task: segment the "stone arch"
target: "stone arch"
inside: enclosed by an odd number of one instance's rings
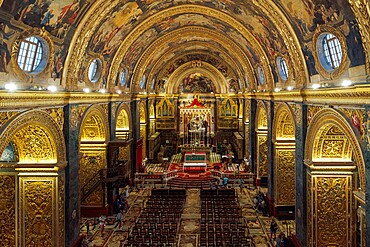
[[[274,150],[274,165],[272,170],[273,172],[273,194],[276,211],[279,212],[279,206],[281,205],[294,207],[296,195],[296,168],[295,150],[296,146],[295,139],[295,124],[292,112],[288,105],[284,103],[280,103],[275,110],[272,132],[273,130]]]
[[[348,246],[352,246],[356,241],[357,221],[356,206],[363,204],[357,195],[365,194],[365,186],[364,161],[362,152],[362,148],[359,138],[350,123],[343,114],[336,110],[331,108],[326,108],[319,111],[312,120],[308,129],[305,148],[305,163],[307,166],[307,212],[308,246],[325,246],[329,245]],[[359,229],[361,235],[365,234]],[[359,187],[357,182],[359,178]]]
[[[55,121],[47,112],[39,110],[30,110],[15,116],[12,120],[7,122],[0,130],[0,137],[2,141],[0,145],[0,154],[12,140],[18,148],[19,156],[19,161],[22,163],[40,163],[65,164],[66,160],[66,149],[63,134],[58,125]],[[36,143],[38,145],[28,145],[31,141]],[[42,150],[48,150],[44,154]],[[37,155],[37,157],[32,157],[32,155]],[[32,148],[36,148],[38,150],[33,150]]]
[[[104,108],[99,105],[93,105],[87,109],[84,115],[80,126],[79,139],[79,165],[80,196],[82,201],[82,205],[104,206],[104,193],[101,186],[97,186],[95,190],[90,190],[98,180],[102,170],[107,168],[107,158],[106,158],[108,138],[109,134],[107,114]]]

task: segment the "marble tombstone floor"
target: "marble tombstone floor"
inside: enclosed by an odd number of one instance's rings
[[[129,198],[129,208],[124,214],[123,225],[119,228],[115,221],[115,216],[108,217],[107,224],[103,235],[101,235],[98,223],[98,218],[84,218],[81,222],[81,233],[87,235],[87,224],[90,223],[89,232],[89,238],[85,240],[86,246],[105,247],[117,247],[122,246],[140,213],[141,209],[145,206],[145,200],[149,197],[151,188],[145,188],[131,192]],[[272,217],[263,216],[254,209],[252,199],[257,193],[257,189],[253,188],[244,188],[241,192],[240,188],[236,188],[239,203],[244,217],[247,223],[249,234],[253,239],[254,246],[274,246],[273,242],[269,237],[269,227]],[[177,234],[177,247],[197,247],[199,244],[200,218],[200,193],[199,189],[188,189],[186,201],[181,220],[179,230]],[[278,233],[282,232],[291,234],[295,232],[295,225],[294,221],[277,221],[279,228]],[[258,189],[263,191],[264,189]]]

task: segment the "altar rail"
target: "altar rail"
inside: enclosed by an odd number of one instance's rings
[[[226,176],[229,180],[229,184],[239,184],[241,178],[242,179],[243,179],[245,185],[254,185],[255,179],[255,174],[251,173],[237,173],[239,174],[225,172],[215,171],[211,171],[211,176],[215,178],[222,179]]]
[[[155,184],[153,183],[160,184],[167,184],[168,180],[178,177],[178,172],[177,170],[173,170],[173,171],[161,173],[135,173],[135,179],[134,181],[136,185],[141,184],[141,185],[150,184]]]

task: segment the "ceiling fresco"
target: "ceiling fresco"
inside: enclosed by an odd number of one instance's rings
[[[344,34],[350,67],[366,64],[366,58],[360,33],[360,27],[357,23],[350,4],[345,0],[268,0],[264,1],[222,0],[104,0],[4,0],[0,8],[0,31],[2,35],[1,45],[3,51],[0,63],[0,73],[6,73],[10,79],[19,77],[11,68],[9,59],[14,42],[19,35],[33,28],[38,28],[51,37],[54,43],[53,63],[47,71],[33,77],[32,81],[42,84],[50,80],[56,80],[67,88],[80,89],[85,86],[87,69],[91,60],[100,57],[103,61],[102,76],[97,85],[111,89],[117,87],[129,89],[131,84],[147,84],[144,89],[159,88],[155,84],[165,79],[163,72],[176,63],[176,57],[201,56],[203,61],[204,52],[208,52],[208,58],[223,57],[229,72],[234,71],[228,78],[236,81],[229,90],[239,90],[244,87],[247,81],[252,81],[248,86],[253,88],[257,67],[261,66],[267,81],[265,89],[272,90],[275,83],[279,82],[276,64],[276,56],[283,56],[289,65],[292,84],[298,76],[300,81],[310,81],[309,77],[319,73],[315,59],[313,38],[319,26],[327,25],[335,28]],[[179,30],[187,27],[196,27],[200,30],[209,30],[201,35],[188,32],[181,35]],[[165,44],[157,44],[162,50],[157,50],[152,44],[168,35],[174,37]],[[231,49],[226,43],[228,38],[237,48]],[[211,31],[218,33],[218,37],[210,35]],[[141,79],[144,75],[148,80],[144,82],[133,75]],[[186,43],[193,44],[190,48],[186,48]],[[205,49],[205,43],[211,44]],[[210,63],[214,66],[218,69],[218,65]],[[218,51],[213,48],[220,47]],[[160,66],[165,66],[161,71]],[[121,76],[123,70],[125,76]]]

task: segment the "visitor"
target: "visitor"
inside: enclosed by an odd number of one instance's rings
[[[243,178],[240,178],[239,182],[240,192],[243,193],[244,193],[243,190],[244,186],[244,182]]]
[[[120,229],[122,225],[123,215],[122,216],[122,212],[121,210],[117,213],[116,217],[116,221],[117,223],[116,228],[118,225],[118,229]]]
[[[275,246],[277,247],[281,247],[281,242],[282,238],[281,240],[282,236],[283,233],[280,233],[275,240]]]
[[[270,238],[273,239],[271,238],[275,239],[276,237],[276,231],[278,230],[278,226],[275,220],[273,218],[270,225]]]
[[[281,239],[281,245],[279,246],[284,247],[288,247],[289,245],[289,240],[285,235],[283,232]]]
[[[229,178],[225,177],[223,179],[223,185],[226,189],[228,186],[228,179]]]
[[[106,217],[105,215],[101,215],[99,218],[99,223],[101,232],[101,236],[105,235],[104,234],[104,228],[106,224]]]

